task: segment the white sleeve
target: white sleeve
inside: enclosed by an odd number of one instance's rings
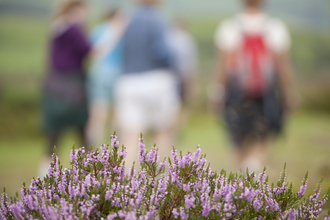
[[[270,38],[270,44],[273,50],[278,53],[284,52],[289,50],[291,46],[291,39],[289,31],[286,25],[279,19],[274,19],[271,21],[270,30],[271,33]]]
[[[237,46],[239,44],[240,38],[238,31],[235,24],[232,20],[226,20],[220,24],[217,29],[215,35],[214,39],[216,44],[217,48],[228,52],[234,50]]]

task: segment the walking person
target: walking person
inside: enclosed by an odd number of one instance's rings
[[[54,146],[57,146],[59,139],[65,130],[72,127],[78,130],[82,143],[85,144],[85,126],[88,117],[86,93],[85,88],[85,73],[84,62],[90,50],[90,46],[84,30],[84,25],[87,13],[87,6],[82,0],[66,0],[61,2],[51,25],[49,56],[48,62],[49,66],[44,86],[43,108],[44,122],[44,130],[48,138],[47,154],[40,167],[39,175],[44,176],[47,171]]]
[[[104,21],[96,27],[92,34],[92,60],[90,72],[87,79],[87,85],[89,105],[89,119],[87,125],[87,139],[89,145],[99,146],[102,143],[110,117],[110,108],[113,102],[114,91],[114,86],[116,85],[117,79],[121,73],[122,63],[122,38],[125,28],[125,20],[118,9],[114,9],[109,12]]]
[[[244,8],[243,12],[221,23],[216,32],[215,40],[218,51],[217,68],[214,83],[210,85],[208,92],[210,100],[221,108],[238,155],[238,164],[243,169],[248,168],[255,171],[261,171],[265,163],[269,144],[271,136],[281,131],[283,124],[284,116],[293,109],[296,104],[296,99],[292,67],[289,56],[291,41],[287,27],[280,19],[269,16],[263,10],[264,0],[243,0]]]
[[[126,160],[126,168],[132,166],[133,160],[137,162],[139,149],[137,142],[141,131],[144,133],[152,131],[154,135],[154,140],[158,147],[161,159],[170,154],[170,151],[174,141],[173,127],[175,124],[180,108],[180,101],[177,88],[177,77],[174,70],[173,56],[167,41],[167,30],[157,10],[158,0],[140,0],[136,9],[129,23],[123,39],[123,74],[117,85],[115,111],[120,133],[124,144],[127,148],[128,154]]]

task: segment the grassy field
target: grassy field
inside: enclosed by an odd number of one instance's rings
[[[46,141],[40,130],[40,104],[42,76],[46,66],[47,30],[48,19],[32,17],[1,15],[0,20],[0,189],[6,187],[11,196],[19,190],[23,182],[29,183],[32,177],[36,175],[39,163],[45,150]],[[322,78],[318,80],[313,76],[318,76],[328,72],[325,59],[330,50],[330,41],[327,34],[312,35],[296,31],[293,35],[295,42],[293,52],[294,59],[299,73],[308,74],[314,78],[314,84],[307,83],[303,84],[304,98],[310,104],[304,104],[305,108],[288,118],[286,130],[280,138],[275,142],[270,151],[267,168],[272,181],[276,181],[284,164],[287,163],[288,171],[288,181],[293,181],[296,191],[306,171],[310,171],[310,191],[323,176],[325,188],[330,186],[330,121],[328,92],[330,83]],[[230,171],[235,171],[235,158],[225,129],[222,122],[205,112],[203,105],[205,98],[201,97],[200,102],[202,107],[194,114],[189,125],[180,131],[176,147],[184,152],[195,150],[197,145],[201,145],[203,152],[207,154],[207,158],[214,170],[220,170],[224,168]],[[214,60],[214,48],[212,40],[213,32],[219,21],[213,20],[192,21],[191,28],[199,43],[201,58],[201,81],[203,86],[210,78]],[[63,165],[69,166],[69,152],[72,145],[78,139],[74,131],[68,131],[59,145],[59,155]]]
[[[276,181],[284,163],[287,163],[289,180],[294,182],[295,187],[299,187],[300,182],[307,171],[310,171],[310,186],[313,187],[324,176],[325,185],[330,186],[330,162],[329,158],[330,152],[330,117],[326,115],[313,115],[306,112],[298,112],[289,118],[287,125],[286,130],[270,149],[268,163],[267,167],[272,181]],[[207,154],[207,158],[214,170],[220,170],[224,168],[229,171],[237,171],[235,167],[235,158],[223,124],[215,118],[205,113],[199,113],[194,116],[188,126],[179,133],[176,147],[184,152],[195,150],[198,144],[200,144],[203,152]],[[19,189],[23,181],[28,183],[32,176],[36,176],[39,163],[45,150],[46,143],[44,138],[17,138],[13,140],[0,140],[0,188],[7,187],[9,193],[12,194]],[[65,167],[69,166],[69,153],[74,141],[79,147],[79,142],[77,142],[77,137],[73,131],[68,131],[66,135],[62,140],[58,147],[59,156]],[[154,143],[146,143],[151,146]]]

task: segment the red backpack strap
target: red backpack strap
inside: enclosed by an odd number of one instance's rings
[[[257,33],[253,34],[245,32],[243,25],[241,20],[237,19],[237,26],[241,34],[241,44],[238,49],[235,55],[235,61],[233,66],[235,77],[240,87],[243,92],[249,95],[258,96],[262,95],[268,85],[269,71],[272,69],[270,60],[271,58],[271,52],[267,45],[266,40],[266,30],[268,19],[265,19],[264,29]]]

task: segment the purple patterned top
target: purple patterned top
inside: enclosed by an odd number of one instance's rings
[[[56,73],[67,72],[83,72],[83,62],[87,55],[90,49],[90,45],[88,40],[85,34],[80,26],[76,25],[72,25],[65,30],[61,33],[54,33],[53,37],[51,41],[50,50],[50,67],[51,71]]]

